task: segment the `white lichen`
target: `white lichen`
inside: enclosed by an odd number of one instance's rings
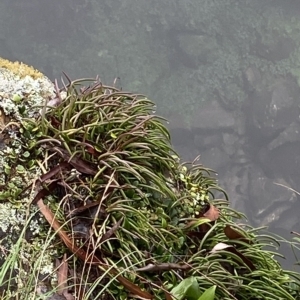
[[[23,163],[30,155],[26,148],[22,139],[24,118],[31,119],[38,117],[41,109],[48,100],[54,97],[54,87],[50,80],[37,71],[23,64],[6,62],[0,58],[0,239],[1,247],[7,251],[0,251],[0,260],[4,260],[7,255],[15,254],[11,266],[16,272],[16,277],[10,282],[13,286],[6,291],[5,298],[16,297],[20,299],[30,299],[26,284],[30,275],[35,279],[41,274],[50,274],[55,279],[53,264],[58,252],[54,249],[48,249],[45,239],[47,235],[46,222],[43,217],[39,217],[36,206],[30,205],[35,195],[31,189],[22,194],[21,192],[36,181],[42,173],[38,164],[34,165],[28,170]],[[25,237],[24,227],[31,234],[28,242]],[[29,135],[28,144],[35,137]],[[21,238],[21,246],[17,246],[17,240]]]
[[[36,116],[40,109],[40,107],[44,105],[47,98],[54,98],[54,89],[53,85],[50,80],[46,77],[33,78],[28,75],[22,78],[14,73],[8,69],[4,68],[0,68],[0,106],[3,110],[6,115],[13,115],[15,120],[19,120],[23,117],[20,113],[20,108],[24,106],[25,115],[30,118]],[[14,101],[16,98],[17,94],[22,100],[18,101]]]

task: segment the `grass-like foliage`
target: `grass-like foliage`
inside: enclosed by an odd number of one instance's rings
[[[143,96],[125,92],[92,79],[72,81],[67,77],[68,81],[61,90],[56,84],[57,98],[50,100],[47,106],[41,108],[41,115],[37,118],[23,118],[22,123],[23,136],[31,137],[27,151],[39,166],[43,174],[23,195],[34,189],[36,195],[31,205],[37,205],[53,229],[56,237],[49,240],[60,249],[61,261],[63,253],[67,253],[64,290],[77,299],[231,299],[299,299],[298,275],[282,269],[275,259],[272,251],[263,250],[275,242],[271,237],[261,236],[253,228],[236,224],[236,220],[244,216],[228,207],[227,195],[217,185],[212,171],[195,162],[182,165],[171,146],[169,133],[160,117],[153,115],[154,104]],[[10,268],[5,265],[1,268],[0,279],[1,280]],[[216,191],[224,194],[224,200],[213,198]],[[11,263],[18,258],[12,256]]]

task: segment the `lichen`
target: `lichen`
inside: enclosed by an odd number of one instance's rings
[[[57,255],[56,251],[45,249],[45,237],[49,228],[45,226],[46,222],[38,212],[36,207],[30,205],[35,195],[31,189],[25,190],[41,176],[41,169],[36,157],[36,151],[31,151],[30,147],[35,141],[39,133],[33,126],[27,123],[33,124],[46,100],[53,95],[53,85],[47,77],[22,63],[11,63],[0,58],[0,237],[1,243],[0,262],[4,262],[9,254],[18,253],[13,269],[16,277],[9,283],[12,295],[16,289],[19,299],[26,299],[22,295],[29,294],[23,290],[29,287],[23,284],[28,278],[28,272],[35,272],[29,275],[37,279],[39,274],[53,273],[53,263]],[[20,247],[16,247],[17,241],[22,237],[22,243]],[[42,259],[39,259],[40,253],[42,253]],[[4,292],[0,286],[0,293]]]
[[[43,78],[44,76],[42,73],[35,69],[31,66],[29,66],[21,62],[16,61],[14,62],[4,59],[0,57],[0,68],[5,68],[9,70],[13,73],[21,78],[28,76],[32,77],[34,79]]]
[[[17,73],[8,69],[0,67],[0,106],[4,112],[8,116],[13,116],[14,120],[19,120],[23,117],[28,117],[30,118],[34,116],[39,112],[40,108],[36,107],[43,105],[48,97],[53,97],[53,85],[48,78],[44,76],[42,77],[34,78],[29,75],[24,77],[20,77]]]

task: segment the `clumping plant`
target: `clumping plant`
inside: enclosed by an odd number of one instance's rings
[[[56,84],[52,87],[50,95],[42,97],[42,101],[28,108],[28,94],[23,94],[16,98],[11,94],[4,98],[6,102],[12,101],[14,105],[11,112],[5,111],[4,100],[0,104],[3,120],[0,134],[6,138],[0,151],[3,162],[1,169],[0,205],[4,205],[0,212],[14,219],[15,225],[5,225],[2,220],[1,231],[11,233],[19,227],[18,235],[14,242],[1,243],[4,260],[0,268],[0,290],[4,299],[55,299],[60,296],[69,299],[180,299],[196,300],[225,299],[299,299],[299,275],[282,269],[276,260],[276,253],[264,248],[277,243],[270,237],[259,234],[259,230],[236,222],[244,216],[229,207],[226,193],[216,183],[212,171],[195,162],[182,163],[171,146],[170,136],[163,119],[153,114],[154,104],[144,96],[130,93],[102,84],[99,78],[72,80],[66,76],[61,88]],[[224,199],[215,199],[216,192],[224,194]]]

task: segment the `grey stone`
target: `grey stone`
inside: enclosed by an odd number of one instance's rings
[[[191,115],[191,127],[195,128],[208,129],[216,129],[233,128],[235,124],[235,119],[233,113],[231,113],[222,108],[220,104],[214,100],[208,103],[204,103],[202,107],[194,111]]]
[[[252,222],[257,226],[271,225],[277,221],[278,221],[282,214],[292,208],[292,207],[297,200],[296,194],[291,190],[283,187],[288,187],[288,183],[283,178],[277,177],[273,179],[266,177],[262,169],[259,166],[253,165],[249,170],[249,199],[247,205],[247,215],[251,217]]]

